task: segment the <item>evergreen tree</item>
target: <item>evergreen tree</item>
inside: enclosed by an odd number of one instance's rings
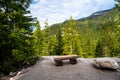
[[[79,56],[82,52],[81,43],[80,39],[80,35],[79,30],[75,23],[75,22],[72,18],[71,16],[69,21],[68,19],[68,23],[67,21],[66,23],[65,27],[66,26],[63,38],[64,42],[64,54],[79,54]],[[77,43],[78,45],[76,45]],[[79,43],[80,44],[78,44],[78,43]]]
[[[42,51],[43,41],[42,43],[43,39],[42,33],[39,21],[37,21],[36,24],[36,28],[34,33],[33,34],[34,39],[34,43],[33,47],[35,51],[35,54],[39,56],[41,55]]]
[[[56,37],[56,41],[55,45],[54,52],[56,55],[62,55],[63,53],[63,47],[64,45],[63,40],[63,36],[62,38],[63,34],[61,27],[63,27],[59,25],[58,28],[59,26],[58,30],[59,29],[57,34]]]
[[[84,22],[84,26],[81,32],[82,40],[81,38],[82,42],[83,53],[83,57],[94,57],[95,43],[95,39],[93,33],[93,31],[90,27],[88,23],[89,22]]]
[[[48,24],[47,20],[46,19],[45,25],[45,29],[43,31],[43,53],[42,51],[43,55],[51,55],[52,53],[52,40],[51,42],[52,38],[51,32],[50,28],[51,29],[49,25]]]
[[[78,32],[77,31],[74,37],[74,41],[73,44],[74,52],[73,50],[74,54],[76,54],[81,57],[83,57],[83,53],[82,42],[81,38],[82,38],[79,30]],[[77,29],[78,31],[79,29],[80,28]]]
[[[105,22],[105,23],[101,31],[101,36],[98,42],[98,44],[96,48],[96,55],[95,53],[96,57],[104,57],[115,56],[115,50],[117,49],[118,45],[115,37],[111,26],[109,23],[111,22]]]
[[[116,51],[118,57],[119,56],[120,58],[120,0],[114,0],[118,2],[116,5],[116,8],[115,8],[118,12],[117,16],[116,14],[115,28],[115,33],[118,44],[118,47]]]
[[[31,43],[30,45],[32,38],[28,35],[30,34],[32,30],[30,26],[32,25],[31,21],[34,19],[29,16],[24,16],[30,12],[27,10],[31,2],[31,0],[19,0],[21,1],[15,0],[0,0],[0,21],[1,19],[0,24],[0,42],[1,40],[0,47],[0,66],[1,64],[0,72],[4,72],[2,73],[7,74],[11,71],[15,71],[14,70],[19,67],[19,63],[20,63],[27,57],[32,55],[33,49],[31,47]]]
[[[117,10],[120,11],[120,0],[114,0],[118,2],[116,5]]]
[[[73,54],[73,40],[72,36],[73,36],[72,30],[73,30],[71,25],[70,24],[70,19],[67,23],[66,21],[66,25],[64,26],[66,26],[63,39],[64,43],[64,54]],[[72,18],[71,16],[71,20],[72,22]]]

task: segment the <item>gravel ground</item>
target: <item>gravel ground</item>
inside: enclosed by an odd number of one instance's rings
[[[10,80],[120,80],[120,71],[104,69],[99,69],[95,68],[92,64],[93,59],[78,58],[77,61],[79,62],[75,65],[73,65],[69,64],[69,61],[67,60],[64,61],[64,66],[57,67],[56,68],[55,63],[52,56],[50,57],[44,56],[46,57],[42,57],[42,59],[37,62],[36,65],[30,67],[21,71],[22,72],[18,72],[18,74],[14,77],[10,78]],[[111,58],[115,60],[119,63],[120,66],[120,59],[118,58]],[[102,59],[104,58],[99,58]]]

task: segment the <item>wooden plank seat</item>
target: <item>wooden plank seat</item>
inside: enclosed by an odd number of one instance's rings
[[[61,60],[69,60],[70,64],[77,64],[77,62],[76,58],[78,58],[78,56],[76,55],[65,55],[63,56],[58,56],[54,57],[55,65],[58,66],[62,66],[63,65],[63,61]]]

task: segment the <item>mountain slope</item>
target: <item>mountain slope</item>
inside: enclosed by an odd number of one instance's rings
[[[96,12],[87,17],[76,20],[75,19],[76,25],[76,26],[80,27],[84,27],[86,21],[88,23],[89,27],[93,28],[97,30],[99,30],[102,26],[104,23],[104,21],[109,21],[113,22],[115,19],[117,13],[118,15],[118,11],[114,10],[115,9],[111,9],[109,10],[105,10]],[[56,34],[58,30],[58,26],[61,25],[63,28],[64,26],[67,21],[64,21],[66,22],[55,24],[54,23],[51,27],[51,31],[52,29],[53,34]]]
[[[95,12],[89,16],[84,18],[78,19],[80,20],[84,20],[91,19],[95,18],[99,16],[103,16],[111,11],[112,9],[108,10],[106,10]]]

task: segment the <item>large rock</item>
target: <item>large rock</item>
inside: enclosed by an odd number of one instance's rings
[[[93,63],[95,67],[100,68],[113,69],[119,69],[119,65],[118,64],[115,60],[111,59],[94,59]]]
[[[56,67],[55,65],[55,61],[54,63],[53,57],[43,57],[41,61],[40,59],[35,66],[29,67],[19,72],[19,74],[18,74],[14,77],[10,78],[10,80],[120,80],[120,72],[116,70],[104,69],[98,69],[93,66],[93,63],[94,59],[90,59],[80,58],[77,59],[78,63],[74,65],[70,64],[69,63],[67,60],[63,62],[65,63],[64,66]],[[119,62],[120,60],[119,58],[114,58],[115,61]],[[103,59],[102,57],[101,59]]]

